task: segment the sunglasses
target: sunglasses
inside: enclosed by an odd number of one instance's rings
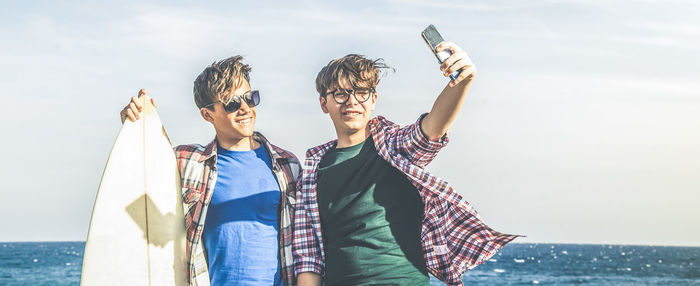
[[[243,99],[249,107],[253,107],[257,106],[260,102],[260,96],[258,90],[252,90],[247,92],[242,95],[234,95],[231,100],[228,104],[222,104],[225,111],[229,113],[237,111],[240,107]],[[204,106],[208,107],[220,102],[222,101],[216,101]]]

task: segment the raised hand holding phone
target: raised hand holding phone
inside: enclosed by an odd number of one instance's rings
[[[476,70],[471,60],[466,53],[458,46],[451,42],[445,41],[433,25],[431,23],[421,34],[421,35],[441,65],[440,69],[445,76],[449,76],[451,80],[449,85],[452,87],[456,85],[467,77],[473,77],[476,71]]]

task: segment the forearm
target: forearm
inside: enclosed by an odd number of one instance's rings
[[[312,274],[324,273],[324,264],[321,258],[321,253],[320,244],[315,233],[314,225],[318,225],[317,214],[313,216],[307,208],[312,205],[316,205],[315,200],[315,194],[310,194],[304,191],[305,189],[302,183],[305,179],[301,177],[297,184],[296,201],[296,209],[293,224],[294,232],[292,244],[292,248],[294,263],[294,271],[297,276],[297,281],[303,281],[311,284],[299,284],[302,285],[322,285],[312,283],[314,280],[310,277],[305,277]]]
[[[432,141],[438,141],[448,130],[460,110],[473,79],[473,75],[470,75],[455,86],[446,86],[437,98],[430,112],[425,117],[421,123],[422,132]]]
[[[322,285],[322,280],[321,275],[311,272],[302,272],[304,273],[300,273],[297,277],[297,285],[300,286],[318,286]]]

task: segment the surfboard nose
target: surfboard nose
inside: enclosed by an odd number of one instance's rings
[[[141,97],[141,102],[143,107],[142,114],[144,115],[149,114],[153,114],[155,111],[155,106],[152,104],[150,96],[144,95]]]

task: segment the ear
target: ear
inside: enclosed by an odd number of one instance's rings
[[[321,96],[319,96],[319,100],[320,106],[324,114],[325,113],[329,113],[328,108],[326,106],[327,101],[325,97]]]
[[[212,111],[204,107],[202,108],[200,108],[200,114],[204,120],[205,120],[208,122],[213,123],[214,119],[212,115],[210,114]]]

